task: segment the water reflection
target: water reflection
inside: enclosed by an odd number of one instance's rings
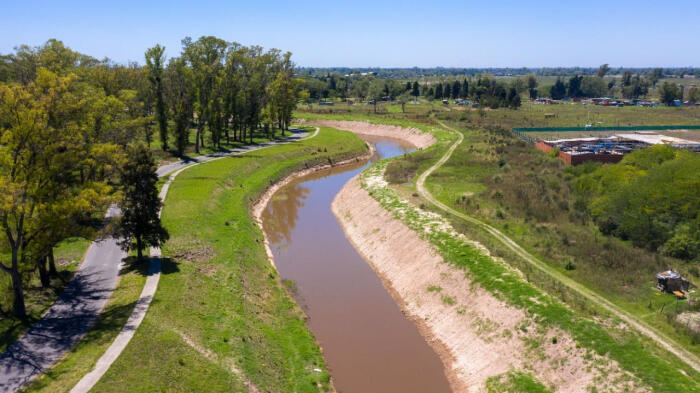
[[[330,208],[331,202],[346,182],[361,171],[368,163],[358,163],[354,165],[330,168],[296,180],[279,190],[262,215],[264,229],[269,239],[276,265],[282,277],[296,282],[296,298],[310,318],[308,322],[310,328],[324,349],[324,355],[338,391],[346,393],[373,393],[450,392],[440,359],[420,335],[415,325],[405,317],[379,279],[346,238],[342,229]],[[408,153],[412,149],[404,143],[386,138],[366,138],[376,146],[377,153],[372,160]]]
[[[269,203],[265,212],[264,216],[274,216],[275,220],[268,220],[263,217],[265,225],[265,231],[268,237],[270,243],[285,247],[291,240],[291,232],[295,227],[299,217],[298,210],[304,206],[308,195],[311,191],[309,188],[299,184],[293,184],[277,192]]]

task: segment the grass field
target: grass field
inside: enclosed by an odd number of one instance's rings
[[[364,142],[352,134],[323,128],[318,137],[219,160],[192,168],[182,173],[172,185],[163,212],[163,222],[172,237],[162,250],[166,257],[158,290],[146,317],[130,344],[94,389],[101,392],[120,391],[149,392],[157,390],[174,391],[242,391],[249,382],[264,391],[306,392],[327,391],[329,378],[319,349],[304,323],[304,315],[285,290],[275,270],[268,261],[262,242],[262,233],[250,218],[250,206],[269,185],[295,170],[354,156],[367,151]]]

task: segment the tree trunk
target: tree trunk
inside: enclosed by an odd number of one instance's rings
[[[55,260],[53,251],[53,247],[52,246],[49,250],[48,254],[49,272],[50,276],[57,277],[58,275],[57,269],[55,264]]]
[[[142,241],[140,236],[138,236],[136,237],[137,249],[137,253],[138,259],[139,261],[143,259],[143,246]]]
[[[13,312],[16,317],[22,319],[26,318],[26,310],[25,306],[23,288],[22,283],[21,276],[15,265],[12,270],[11,275],[14,296],[13,303]]]
[[[46,263],[47,265],[47,257],[44,256],[37,259],[37,264],[39,272],[41,285],[42,285],[42,288],[48,288],[50,287],[50,283],[49,272],[48,274]]]
[[[196,153],[200,153],[200,147],[199,143],[200,139],[200,135],[202,130],[202,124],[200,120],[198,119],[196,135],[195,147],[195,151]]]

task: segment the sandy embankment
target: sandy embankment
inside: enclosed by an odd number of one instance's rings
[[[484,385],[487,379],[513,369],[527,371],[558,392],[582,392],[595,385],[599,389],[614,391],[643,391],[629,374],[622,371],[616,363],[578,348],[570,335],[562,331],[543,328],[521,310],[506,304],[472,282],[464,272],[445,262],[429,242],[425,240],[386,210],[361,187],[358,176],[347,183],[333,201],[332,210],[340,222],[348,238],[381,279],[405,314],[416,323],[425,339],[441,357],[454,392],[479,392],[485,390]],[[313,123],[357,132],[363,134],[386,136],[386,128],[366,123],[325,121]],[[391,129],[393,138],[400,134]],[[424,139],[421,146],[427,147]]]
[[[352,132],[356,134],[386,137],[400,139],[406,141],[415,146],[416,149],[421,149],[429,147],[436,142],[435,137],[431,134],[420,130],[416,128],[405,128],[397,126],[376,124],[366,122],[354,121],[330,120],[315,120],[307,123],[317,126],[329,127]]]
[[[270,248],[268,239],[263,228],[261,217],[271,198],[277,191],[295,179],[308,175],[317,171],[367,160],[374,154],[374,147],[368,144],[369,150],[366,154],[342,161],[336,162],[332,164],[326,164],[314,166],[300,171],[294,172],[290,174],[281,180],[271,185],[253,204],[251,210],[252,215],[256,223],[263,233],[264,240],[264,244],[268,258],[271,264],[276,268],[273,255]]]

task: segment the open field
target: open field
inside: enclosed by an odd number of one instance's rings
[[[304,323],[303,314],[284,289],[275,270],[268,262],[259,228],[252,222],[249,210],[252,203],[271,183],[298,169],[354,156],[366,152],[365,142],[349,133],[324,129],[313,139],[219,160],[196,167],[182,173],[171,187],[162,220],[172,236],[162,252],[171,259],[165,259],[159,288],[148,314],[130,344],[95,388],[99,391],[122,391],[126,383],[134,391],[149,391],[165,386],[171,390],[241,390],[249,383],[264,391],[292,391],[307,392],[328,390],[329,378],[320,352]]]
[[[575,239],[567,232],[569,246],[554,248],[547,234],[560,230],[546,225],[534,225],[537,230],[528,235],[537,240],[539,247],[549,247],[561,254],[553,258],[523,244],[532,253],[554,265],[562,272],[585,284],[623,309],[650,324],[694,352],[697,342],[692,334],[676,323],[670,310],[675,301],[653,289],[653,275],[660,266],[673,266],[682,267],[681,263],[640,250],[616,239],[608,239],[592,230],[590,238]],[[498,154],[494,154],[498,145],[490,145],[501,138],[515,138],[507,134],[493,134],[483,131],[464,131],[465,142],[446,165],[428,180],[427,185],[438,198],[457,209],[464,209],[464,196],[471,200],[472,207],[477,206],[480,210],[477,215],[496,226],[520,243],[525,237],[509,219],[518,212],[504,210],[503,219],[495,216],[498,211],[491,196],[494,187],[492,167],[499,168]],[[594,318],[602,312],[593,305],[588,304],[546,276],[541,276],[526,265],[519,264],[518,257],[501,248],[477,230],[453,220],[455,227],[475,240],[479,240],[498,255],[522,270],[530,281],[563,300],[581,314]],[[646,268],[623,272],[601,272],[599,263],[586,266],[585,257],[602,257],[590,254],[590,242],[601,244],[600,249],[611,256],[615,253],[623,253],[615,257],[636,262],[639,258],[650,261],[642,264]],[[417,160],[411,155],[396,160],[387,168],[388,174],[395,165],[402,168],[397,173],[405,185],[398,188],[409,187],[402,195],[411,195],[410,180],[414,174],[426,168],[426,162],[432,162],[434,154],[429,149],[416,154],[425,156],[423,160]],[[557,160],[550,161],[516,139],[512,142],[514,147],[520,146],[514,156],[520,159],[531,155],[544,174],[556,173],[556,168],[563,169]],[[370,121],[392,124],[414,124],[419,127],[430,128],[427,117],[421,124],[389,115],[373,117]],[[576,270],[564,270],[561,253],[572,249],[580,246],[582,252],[576,255]],[[518,166],[518,160],[505,160],[511,172],[533,170],[527,164]],[[367,114],[345,114],[338,116],[326,116],[334,118],[368,120]],[[585,232],[591,229],[582,229],[574,222],[568,224],[567,228]],[[485,153],[486,161],[472,164],[468,163]],[[317,114],[299,114],[300,117],[317,117]],[[673,363],[678,360],[656,353]],[[498,184],[518,184],[510,180]],[[547,169],[541,167],[544,162],[548,162]],[[557,214],[563,221],[567,217]],[[447,116],[444,111],[437,116]],[[622,257],[625,252],[631,255]],[[617,280],[622,279],[621,286]]]

